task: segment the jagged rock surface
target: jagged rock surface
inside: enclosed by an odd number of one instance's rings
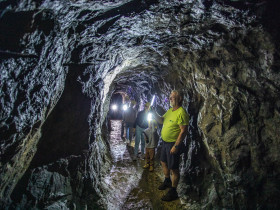
[[[86,205],[104,207],[97,198],[104,196],[100,183],[100,178],[110,166],[105,123],[111,97],[114,92],[125,92],[140,104],[150,100],[153,94],[157,95],[157,110],[167,109],[166,97],[173,88],[183,89],[185,96],[184,106],[191,116],[190,132],[185,142],[186,149],[181,169],[185,183],[180,189],[186,197],[194,200],[204,209],[221,208],[279,208],[279,141],[280,131],[278,127],[280,120],[279,16],[277,12],[280,4],[276,1],[193,1],[137,1],[23,1],[0,1],[0,19],[1,121],[1,159],[0,190],[1,206],[51,208],[82,208]]]

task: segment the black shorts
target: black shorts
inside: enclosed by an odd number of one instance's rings
[[[179,150],[176,154],[170,154],[170,151],[173,146],[176,143],[174,142],[167,142],[163,141],[163,146],[162,144],[161,152],[160,161],[167,163],[168,170],[169,169],[179,169],[180,158],[180,154]]]

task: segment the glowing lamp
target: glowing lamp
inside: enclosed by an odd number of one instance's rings
[[[125,105],[123,105],[123,109],[125,112],[128,108],[128,107],[125,103]]]
[[[149,122],[151,121],[153,117],[152,114],[153,113],[148,113],[148,114],[147,118]]]
[[[150,107],[152,107],[155,99],[155,95],[153,95],[153,96]]]
[[[112,107],[112,110],[116,111],[118,108],[116,104],[115,104],[113,105],[112,105],[111,109]]]

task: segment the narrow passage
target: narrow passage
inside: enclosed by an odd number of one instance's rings
[[[164,179],[158,159],[155,163],[155,169],[152,173],[142,168],[144,164],[144,160],[140,159],[136,161],[132,160],[134,145],[134,140],[131,147],[127,146],[125,141],[121,137],[121,120],[111,120],[110,147],[113,160],[113,166],[109,174],[105,177],[104,182],[108,193],[107,202],[108,204],[107,209],[113,210],[120,209],[165,209],[169,210],[183,209],[183,205],[181,205],[180,199],[172,202],[163,202],[160,198],[168,191],[161,191],[157,189],[160,184]]]

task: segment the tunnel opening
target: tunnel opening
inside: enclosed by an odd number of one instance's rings
[[[116,120],[120,120],[122,119],[123,107],[123,96],[121,94],[117,93],[115,94],[113,94],[112,98],[111,96],[111,101],[109,106],[110,108],[108,115],[109,115],[109,119]]]
[[[157,112],[162,116],[169,108],[169,93],[174,89],[183,90],[185,96],[183,106],[189,112],[191,118],[189,130],[189,134],[183,142],[184,146],[184,151],[181,157],[181,172],[182,180],[188,184],[181,183],[179,190],[182,199],[188,199],[198,203],[201,196],[208,196],[202,193],[201,189],[207,189],[210,184],[203,184],[203,177],[207,177],[207,174],[211,174],[211,167],[208,166],[209,156],[202,142],[202,138],[197,127],[197,120],[199,111],[203,104],[203,100],[201,96],[197,95],[183,85],[188,81],[183,81],[178,74],[162,76],[152,77],[157,71],[155,68],[145,72],[140,66],[132,68],[127,67],[118,73],[109,85],[110,90],[113,94],[110,100],[110,110],[116,97],[122,96],[123,104],[128,104],[132,100],[137,100],[137,112],[143,110],[145,102],[152,102],[153,95],[156,99],[154,105]],[[177,209],[178,202],[171,205],[166,205],[159,202],[160,198],[163,194],[156,191],[157,187],[152,183],[153,187],[146,186],[147,182],[156,181],[157,185],[164,179],[159,160],[161,148],[160,142],[156,150],[156,172],[152,175],[143,170],[144,160],[132,161],[133,152],[135,144],[133,139],[131,146],[126,145],[124,127],[119,120],[111,119],[110,124],[107,128],[106,132],[115,132],[116,127],[122,130],[118,132],[118,137],[110,135],[107,139],[113,161],[112,169],[107,178],[107,183],[111,183],[111,191],[114,192],[121,189],[124,190],[124,187],[117,186],[116,183],[112,183],[112,176],[115,180],[122,179],[127,180],[123,176],[117,175],[116,171],[125,171],[130,170],[130,173],[135,170],[141,175],[137,179],[138,186],[134,184],[127,188],[126,193],[126,201],[116,204],[110,204],[123,208],[128,208],[144,206],[148,208],[156,208],[160,207],[170,209]],[[129,169],[116,169],[121,165],[128,161],[126,165],[132,167]],[[148,198],[144,193],[151,193],[154,195],[153,199]],[[160,137],[161,126],[160,124],[157,132]],[[121,157],[125,152],[127,156],[127,160]],[[112,138],[119,138],[117,142],[112,142]],[[196,171],[199,166],[203,168],[200,172]],[[191,163],[187,161],[191,158],[193,160]],[[124,162],[120,165],[120,159]],[[110,125],[114,123],[114,128]],[[123,151],[118,151],[121,147]],[[154,178],[149,179],[150,175]],[[111,110],[107,113],[110,114]],[[185,196],[187,193],[189,196]]]

